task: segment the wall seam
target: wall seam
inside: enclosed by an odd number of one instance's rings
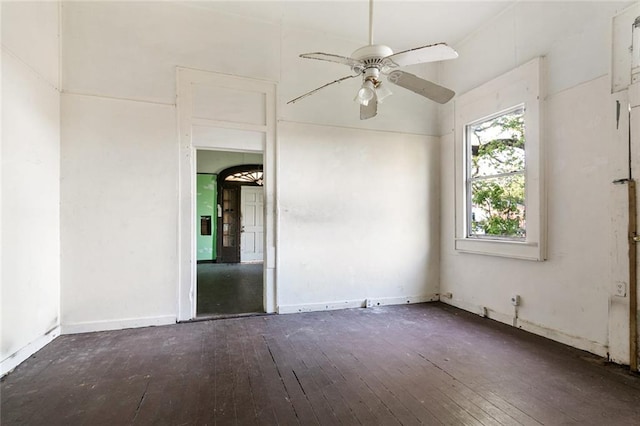
[[[387,130],[370,128],[354,127],[340,125],[328,124],[317,123],[301,121],[279,119],[277,123],[285,123],[305,125],[315,126],[327,128],[332,128],[363,131],[381,133],[388,133],[400,135],[418,136],[422,136],[434,138],[438,138],[441,136],[437,135],[424,133],[419,133],[405,132],[398,130]]]
[[[164,102],[139,99],[129,98],[110,96],[95,94],[74,92],[72,91],[63,90],[60,94],[78,96],[99,98],[103,99],[125,101],[134,102],[159,105],[175,107],[177,105],[174,103]]]
[[[25,68],[33,75],[44,82],[53,89],[58,92],[61,90],[55,84],[50,81],[29,64],[16,54],[13,51],[3,44],[1,46],[2,53],[6,54],[20,64]]]

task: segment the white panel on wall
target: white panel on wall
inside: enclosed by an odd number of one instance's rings
[[[640,17],[640,3],[637,2],[613,18],[612,31],[612,55],[611,74],[612,94],[625,89],[631,84],[631,77],[632,55],[630,50],[632,46],[632,25],[637,17]],[[636,48],[640,49],[640,45]]]
[[[538,56],[547,56],[547,93],[550,95],[606,74],[609,70],[611,18],[629,2],[517,2],[509,9],[494,18],[490,23],[455,46],[460,55],[459,59],[442,63],[442,82],[459,92],[463,93]]]
[[[59,3],[55,1],[40,2],[4,1],[0,3],[2,10],[2,19],[1,32],[2,48],[17,57],[48,82],[57,88],[59,84]]]
[[[194,144],[200,148],[211,147],[219,150],[227,148],[231,150],[236,150],[263,151],[265,144],[265,133],[263,132],[244,130],[215,127],[201,126],[194,125],[192,129],[192,140]]]
[[[629,221],[628,186],[625,182],[620,184],[611,184],[608,204],[611,221],[610,236],[610,245],[612,254],[610,264],[610,286],[608,331],[609,357],[614,362],[629,364],[630,357],[629,330],[629,295],[630,287],[629,283],[628,230]],[[610,108],[610,116],[614,118],[610,122],[611,136],[607,143],[609,154],[609,168],[611,181],[629,177],[629,161],[628,161],[630,118],[629,113],[621,113],[618,122],[615,118],[616,112],[615,108]],[[622,105],[629,105],[628,91],[624,90],[611,95],[611,106],[618,102]],[[637,170],[637,165],[634,160],[633,170]],[[635,145],[631,151],[639,152]]]
[[[62,324],[67,331],[82,331],[146,325],[176,320],[177,273],[178,172],[175,107],[162,105],[66,94],[62,96],[62,194],[61,228],[62,232]]]
[[[222,121],[262,125],[266,125],[265,94],[257,92],[220,87],[201,85],[196,84],[193,88],[193,118],[204,118]]]
[[[63,2],[63,27],[64,49],[63,61],[64,89],[69,92],[106,95],[112,97],[142,99],[175,104],[175,67],[180,66],[235,75],[241,75],[275,81],[279,76],[280,26],[229,14],[224,14],[198,7],[196,2]]]
[[[56,336],[59,323],[60,293],[60,160],[60,94],[54,87],[28,65],[12,55],[7,54],[2,48],[2,147],[1,190],[2,266],[0,309],[0,374],[4,374]]]
[[[363,303],[365,299],[382,299],[432,295],[438,292],[438,247],[439,225],[437,186],[439,169],[437,140],[426,136],[401,134],[288,123],[279,126],[280,148],[279,178],[283,182],[279,191],[279,226],[280,232],[278,286],[279,308],[281,312],[332,307],[352,307]]]

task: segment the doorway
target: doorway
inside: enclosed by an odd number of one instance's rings
[[[221,171],[217,179],[218,193],[218,226],[219,232],[217,240],[218,263],[254,262],[263,260],[264,247],[264,213],[263,168],[261,164],[249,164],[230,167]]]
[[[196,317],[209,316],[260,313],[265,312],[263,300],[264,290],[263,274],[264,234],[264,199],[262,154],[205,150],[196,150],[197,173],[196,188],[196,235],[198,259],[196,270]]]
[[[277,312],[277,256],[276,199],[278,176],[276,172],[276,84],[272,82],[181,67],[177,67],[177,107],[180,145],[179,156],[179,212],[178,267],[179,279],[177,301],[177,318],[178,322],[194,319],[197,314],[197,247],[195,235],[200,225],[196,211],[196,159],[198,151],[213,150],[263,154],[264,180],[264,250],[263,273],[263,308],[268,313]],[[217,218],[218,211],[212,213],[212,221]],[[235,164],[252,164],[251,160]]]

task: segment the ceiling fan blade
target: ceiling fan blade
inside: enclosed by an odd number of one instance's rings
[[[306,97],[311,95],[320,90],[334,84],[339,83],[343,81],[351,78],[360,77],[359,75],[351,75],[333,81],[315,89],[308,92],[294,99],[290,100],[287,104],[291,104],[296,102]]]
[[[443,104],[452,99],[456,92],[424,79],[403,71],[397,70],[392,72],[388,76],[388,80],[393,83],[436,102]]]
[[[343,64],[353,68],[354,66],[363,64],[362,61],[347,57],[319,52],[312,52],[299,55],[301,58],[321,60],[326,61]]]
[[[366,106],[362,104],[360,106],[360,119],[363,120],[369,119],[375,117],[377,114],[377,106],[378,104],[377,97],[374,93],[374,97],[370,100]]]
[[[435,44],[419,47],[395,53],[383,59],[383,65],[391,68],[395,68],[405,66],[422,63],[454,59],[458,57],[458,53],[444,42]]]

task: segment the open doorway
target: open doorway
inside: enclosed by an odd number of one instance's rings
[[[264,202],[262,154],[206,150],[197,150],[196,209],[197,272],[196,277],[196,317],[265,312],[263,300],[264,290],[263,274],[264,238]]]
[[[197,315],[197,233],[201,225],[196,210],[196,195],[197,153],[208,151],[262,154],[262,162],[264,169],[264,229],[263,308],[269,314],[277,311],[277,260],[276,198],[278,177],[276,171],[276,83],[186,68],[177,67],[177,103],[180,145],[179,166],[179,227],[178,268],[179,278],[177,304],[177,321],[193,320]],[[236,164],[256,164],[254,160],[244,159]],[[212,227],[218,211],[211,213]],[[209,170],[202,173],[214,173]]]

